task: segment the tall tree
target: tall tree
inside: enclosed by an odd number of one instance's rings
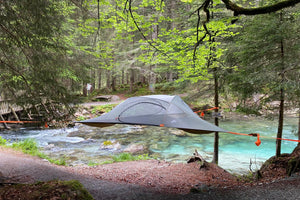
[[[283,129],[284,106],[285,98],[296,91],[296,87],[285,90],[288,86],[288,82],[294,82],[298,81],[293,73],[300,70],[296,68],[299,62],[299,46],[292,44],[297,44],[299,41],[298,31],[295,31],[295,25],[299,23],[299,17],[295,17],[291,10],[285,10],[278,13],[274,13],[267,15],[257,16],[248,21],[244,27],[242,34],[237,43],[236,48],[233,49],[235,55],[235,59],[238,60],[239,71],[233,74],[232,75],[231,89],[237,90],[246,98],[256,93],[266,94],[265,101],[271,101],[276,100],[280,101],[279,110],[279,114],[277,138],[281,138]],[[280,156],[281,150],[281,140],[276,140],[276,156]],[[293,98],[300,98],[293,95]]]
[[[77,78],[76,73],[71,66],[68,57],[68,40],[67,35],[71,33],[66,28],[66,23],[70,15],[73,11],[73,7],[68,2],[47,0],[19,1],[11,0],[13,1],[2,1],[0,8],[0,36],[1,40],[0,47],[0,66],[1,70],[0,79],[0,84],[6,88],[5,91],[8,97],[20,105],[33,105],[42,104],[47,112],[49,118],[60,117],[58,110],[63,107],[62,104],[68,107],[72,95],[67,88],[73,89],[72,85],[74,84]]]

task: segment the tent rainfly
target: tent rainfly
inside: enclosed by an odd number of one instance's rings
[[[214,132],[228,132],[206,121],[201,119],[198,115],[194,113],[188,105],[178,96],[162,95],[150,95],[146,96],[135,97],[129,98],[117,106],[109,112],[100,116],[96,118],[80,121],[79,122],[89,126],[102,127],[110,126],[116,124],[146,125],[152,126],[156,126],[176,128],[181,129],[187,132],[199,134],[204,134]]]

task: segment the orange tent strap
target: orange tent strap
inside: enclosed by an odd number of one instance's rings
[[[258,133],[247,134],[243,133],[231,132],[227,132],[229,133],[237,135],[252,136],[256,136],[257,137],[257,141],[255,143],[258,147],[261,143],[261,141],[259,137],[260,137]]]
[[[229,131],[227,132],[233,134],[238,135],[251,136],[255,136],[257,137],[257,141],[255,143],[258,147],[261,143],[260,137],[261,138],[271,139],[282,140],[296,142],[300,143],[300,140],[291,139],[281,138],[277,138],[265,136],[261,136],[257,133],[245,134],[246,133],[230,132]]]
[[[42,123],[39,121],[0,121],[0,123]]]
[[[291,139],[281,138],[277,138],[265,136],[260,136],[260,137],[268,139],[273,139],[280,140],[291,141],[300,143],[300,140]]]
[[[208,109],[195,111],[194,113],[197,113],[211,110],[219,109],[219,107],[212,107],[214,108],[210,108]]]

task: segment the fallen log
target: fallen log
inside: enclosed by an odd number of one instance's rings
[[[187,163],[195,162],[199,162],[200,164],[200,168],[198,169],[206,168],[208,167],[207,162],[208,161],[205,161],[203,157],[198,153],[197,149],[195,149],[195,153],[194,151],[193,156],[188,159]]]

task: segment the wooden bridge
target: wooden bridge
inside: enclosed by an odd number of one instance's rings
[[[13,112],[18,112],[23,110],[24,109],[20,106],[14,105],[16,104],[11,104],[9,100],[0,100],[0,115],[4,115],[9,114]]]
[[[0,124],[3,124],[4,128],[8,129],[9,128],[7,124],[8,123],[17,123],[22,124],[27,121],[20,121],[19,117],[17,113],[23,112],[25,109],[24,107],[20,106],[17,105],[13,103],[9,100],[4,100],[0,99]],[[14,118],[15,120],[16,121],[11,121],[11,118]],[[28,116],[30,120],[32,119],[31,116]],[[5,119],[6,118],[8,119]]]

